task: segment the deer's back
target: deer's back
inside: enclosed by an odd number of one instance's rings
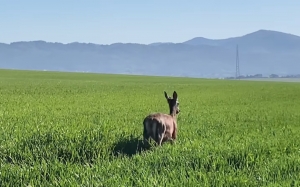
[[[149,115],[144,119],[144,124],[147,129],[151,129],[151,128],[156,125],[163,126],[163,124],[166,128],[166,135],[172,136],[170,135],[173,133],[175,124],[174,124],[175,122],[172,116],[167,114],[161,113],[153,113]]]

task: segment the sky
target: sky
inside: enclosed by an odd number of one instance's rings
[[[177,43],[186,41],[196,37],[203,37],[213,39],[222,39],[231,37],[240,36],[262,29],[271,30],[294,34],[300,36],[300,0],[290,0],[286,1],[280,0],[208,0],[151,0],[147,1],[137,0],[53,0],[0,0],[0,43],[9,43],[19,41],[31,41],[40,40],[51,42],[69,43],[74,42],[104,44],[121,43],[138,43],[147,44],[157,42],[172,42]]]

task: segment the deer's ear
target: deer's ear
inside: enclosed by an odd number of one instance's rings
[[[177,99],[177,92],[175,90],[173,93],[173,99]]]
[[[168,96],[166,92],[164,91],[165,98],[168,99]]]

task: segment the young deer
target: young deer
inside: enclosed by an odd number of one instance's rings
[[[143,122],[144,128],[143,134],[144,138],[144,141],[149,141],[150,136],[160,147],[163,142],[164,142],[169,140],[173,142],[176,139],[177,135],[177,120],[176,115],[180,112],[178,99],[176,91],[174,91],[173,94],[173,98],[169,97],[168,96],[166,92],[164,92],[166,98],[169,105],[170,113],[171,114],[157,113],[153,113],[149,115],[145,118]]]

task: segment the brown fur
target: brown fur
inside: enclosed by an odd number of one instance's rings
[[[163,142],[170,140],[173,142],[177,137],[177,120],[176,115],[180,113],[178,99],[176,91],[174,91],[173,94],[173,98],[168,97],[166,92],[164,92],[166,98],[169,105],[170,112],[169,114],[159,113],[153,113],[149,115],[145,118],[143,122],[144,128],[143,136],[145,141],[149,141],[151,137],[160,147]]]

